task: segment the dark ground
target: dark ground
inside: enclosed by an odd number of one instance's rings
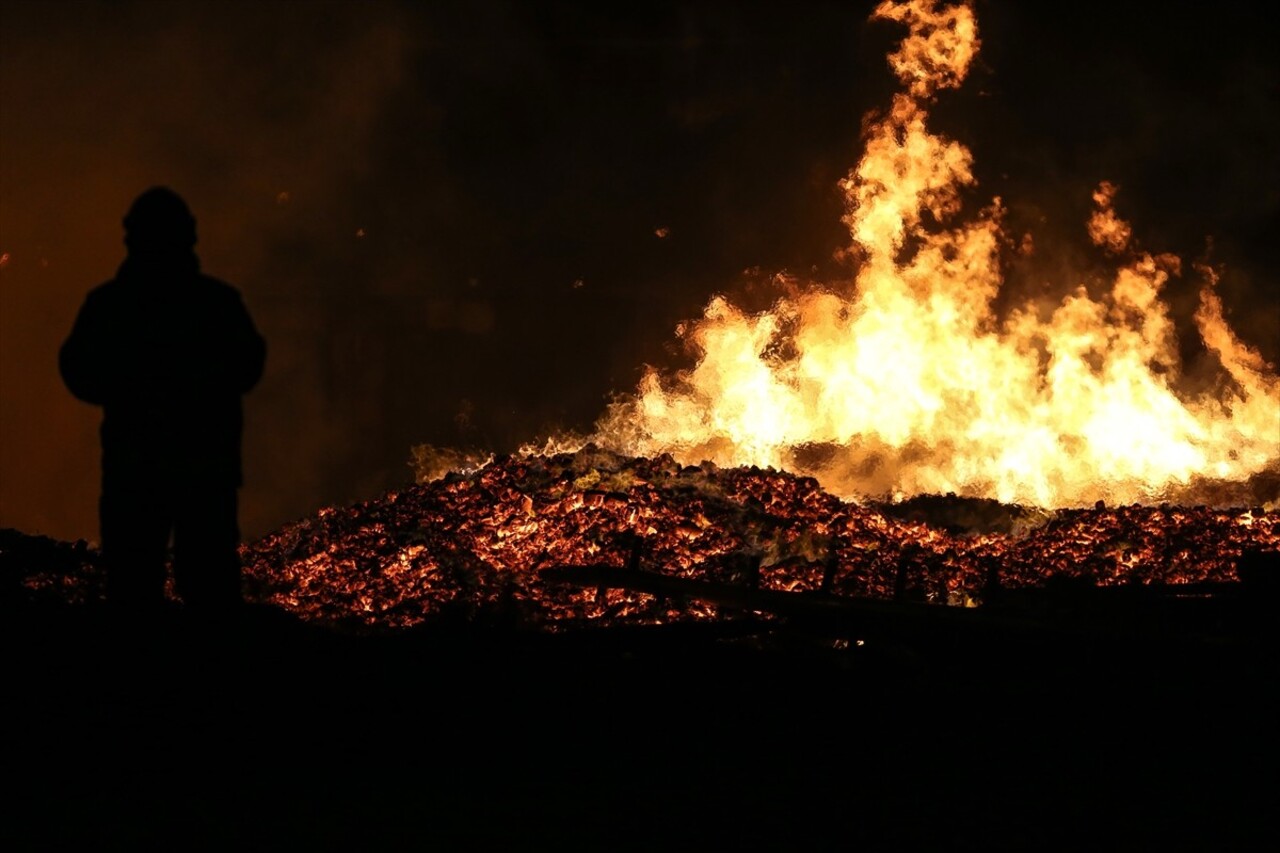
[[[864,646],[839,642],[832,629],[794,624],[752,641],[729,641],[733,626],[622,629],[554,636],[472,626],[379,637],[346,635],[302,624],[283,613],[256,608],[233,626],[199,626],[178,611],[149,626],[121,627],[91,606],[11,607],[5,622],[6,791],[0,841],[6,850],[571,850],[1236,850],[1273,849],[1276,784],[1275,646],[1257,603],[1242,598],[1213,616],[1226,629],[1198,635],[1168,630],[1126,634],[1014,625],[931,628],[927,620],[872,628]]]

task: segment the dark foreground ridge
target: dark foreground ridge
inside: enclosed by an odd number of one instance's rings
[[[1215,629],[1186,631],[1187,619],[1143,632],[1090,631],[1118,599],[1074,600],[1076,620],[930,622],[917,604],[877,603],[877,621],[846,623],[762,614],[708,623],[572,629],[550,634],[495,624],[442,623],[411,630],[356,634],[318,627],[263,605],[221,624],[197,623],[179,607],[144,623],[119,619],[96,604],[5,597],[6,787],[4,849],[414,850],[836,850],[1253,849],[1271,831],[1276,764],[1275,642],[1255,588],[1209,610]],[[75,547],[46,542],[71,560]]]

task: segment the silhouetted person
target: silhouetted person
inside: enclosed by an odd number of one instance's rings
[[[78,399],[102,407],[100,533],[108,602],[130,612],[158,610],[163,603],[171,536],[175,588],[186,606],[210,615],[234,611],[241,602],[241,568],[239,559],[238,490],[241,484],[242,396],[261,379],[266,348],[236,288],[201,273],[195,252],[196,222],[184,201],[169,188],[155,187],[137,197],[124,219],[127,255],[113,279],[90,291],[60,352],[60,370],[67,387]]]

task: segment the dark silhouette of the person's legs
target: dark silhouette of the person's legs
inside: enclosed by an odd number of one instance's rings
[[[237,493],[234,488],[185,489],[175,508],[174,523],[174,576],[176,589],[184,604],[198,612],[231,614],[242,602]]]
[[[108,600],[122,611],[139,612],[159,611],[165,600],[166,565],[171,524],[171,518],[160,492],[122,491],[105,493],[100,500],[100,529],[102,553],[106,571],[106,591]]]

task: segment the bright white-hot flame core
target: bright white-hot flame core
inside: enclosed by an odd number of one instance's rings
[[[1048,312],[1028,304],[998,316],[991,305],[1003,283],[998,254],[1005,240],[1000,199],[967,222],[956,223],[963,189],[974,184],[968,148],[929,131],[927,108],[939,89],[960,85],[978,48],[976,20],[968,4],[941,9],[928,0],[881,3],[873,16],[908,25],[909,33],[889,61],[905,88],[868,132],[863,156],[843,182],[852,255],[860,260],[851,286],[795,288],[764,313],[750,314],[716,296],[684,335],[700,357],[696,366],[675,376],[645,375],[636,394],[611,405],[591,441],[634,456],[669,453],[684,464],[754,465],[813,473],[827,489],[847,497],[953,493],[1049,506],[1150,500],[1199,476],[1242,481],[1280,460],[1280,384],[1272,367],[1235,336],[1225,320],[1212,271],[1207,269],[1196,328],[1233,382],[1228,392],[1185,399],[1174,390],[1180,369],[1174,323],[1160,292],[1170,276],[1182,273],[1178,258],[1134,251],[1129,227],[1112,209],[1117,187],[1104,181],[1094,194],[1096,212],[1086,226],[1093,241],[1122,263],[1107,293],[1094,299],[1079,285]]]

